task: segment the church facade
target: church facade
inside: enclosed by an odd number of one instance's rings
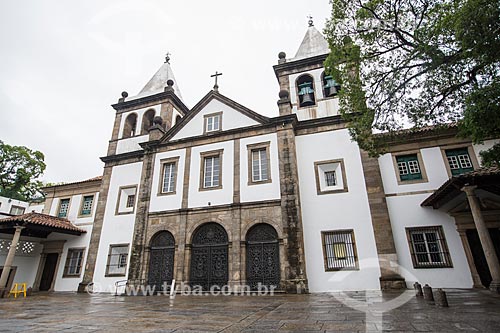
[[[80,265],[81,273],[69,283],[56,273],[52,290],[83,290],[91,283],[102,291],[115,292],[121,282],[137,285],[152,285],[160,289],[174,281],[208,289],[212,286],[275,286],[281,290],[292,293],[397,288],[406,288],[416,281],[438,287],[469,288],[475,286],[495,286],[499,281],[498,257],[491,259],[499,233],[499,194],[482,186],[497,180],[498,170],[483,171],[479,163],[479,152],[492,146],[495,139],[478,146],[456,137],[457,129],[451,125],[445,129],[426,128],[416,132],[401,132],[399,139],[391,142],[389,151],[378,158],[371,158],[353,142],[339,114],[337,93],[342,87],[324,72],[323,63],[329,52],[327,42],[311,23],[295,56],[288,59],[282,52],[274,69],[279,85],[279,117],[266,117],[241,105],[219,92],[217,84],[191,109],[184,104],[168,59],[137,96],[129,97],[126,92],[113,107],[116,115],[103,174],[93,198],[92,218],[78,247],[83,249]],[[55,215],[66,195],[77,195],[69,192],[53,196],[43,212]],[[486,210],[481,226],[476,218],[473,202],[479,202],[479,213]],[[60,261],[72,250],[69,242],[61,249]],[[466,190],[454,192],[459,181]],[[486,227],[488,237],[476,231]],[[467,181],[463,180],[476,170],[477,174]]]

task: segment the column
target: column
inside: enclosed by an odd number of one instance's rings
[[[4,291],[7,285],[9,275],[11,268],[15,255],[16,249],[21,235],[21,231],[25,228],[22,226],[16,226],[14,235],[9,250],[0,279],[0,297],[3,297]]]
[[[465,186],[461,189],[466,193],[473,218],[481,243],[492,278],[492,281],[489,288],[493,291],[500,292],[500,264],[492,241],[487,228],[483,217],[478,199],[475,193],[476,186]]]

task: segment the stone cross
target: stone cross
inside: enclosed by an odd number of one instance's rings
[[[216,71],[215,74],[211,75],[211,77],[215,77],[215,81],[214,90],[217,91],[218,91],[218,76],[224,75],[222,73],[218,73],[218,71]]]

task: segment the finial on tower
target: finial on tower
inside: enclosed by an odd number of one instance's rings
[[[165,62],[168,63],[169,63],[170,59],[170,57],[171,53],[169,52],[167,52],[165,56]]]
[[[306,17],[309,19],[308,23],[309,27],[313,27],[314,26],[313,17],[310,15]]]

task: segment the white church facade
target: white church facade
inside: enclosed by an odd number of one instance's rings
[[[398,288],[410,287],[416,281],[438,287],[468,288],[485,286],[497,291],[500,286],[500,212],[499,169],[480,167],[479,153],[499,140],[489,140],[479,146],[458,137],[456,126],[400,132],[396,137],[387,137],[388,152],[377,158],[370,157],[352,141],[345,123],[339,114],[337,92],[342,87],[324,72],[323,63],[329,52],[328,43],[311,23],[295,57],[288,59],[282,52],[274,69],[279,85],[278,117],[266,117],[241,105],[219,92],[217,84],[191,109],[184,104],[168,59],[137,96],[129,97],[126,92],[113,107],[116,115],[102,176],[91,180],[47,188],[48,194],[43,213],[61,218],[50,231],[26,234],[37,222],[23,222],[22,215],[0,220],[0,241],[6,244],[18,235],[19,242],[32,242],[38,250],[24,255],[18,251],[9,259],[8,246],[0,250],[0,264],[16,271],[3,280],[26,282],[35,290],[82,291],[90,284],[112,294],[123,284],[165,286],[174,281],[208,289],[213,286],[275,286],[280,290],[293,293]],[[56,224],[64,220],[71,226],[70,231]]]

